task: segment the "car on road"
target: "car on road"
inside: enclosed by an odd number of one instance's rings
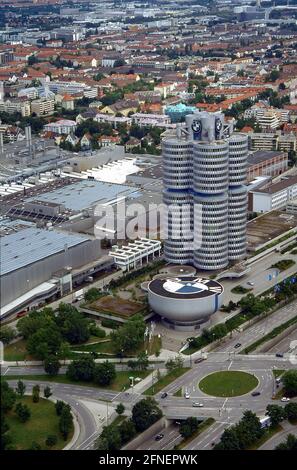
[[[241,343],[236,343],[234,347],[236,349],[242,346]]]
[[[161,395],[162,400],[163,399],[167,397],[168,396],[167,392],[163,392]]]
[[[195,407],[202,407],[205,405],[203,403],[195,402],[193,402],[192,406]]]
[[[206,359],[202,358],[198,358],[194,360],[194,363],[197,364],[202,362]]]
[[[290,400],[290,398],[286,397],[282,397],[281,400],[281,402],[289,402]]]
[[[275,356],[279,358],[283,358],[284,356],[284,354],[282,353],[276,353]]]
[[[257,391],[255,391],[250,394],[254,397],[261,395],[261,392]]]
[[[189,399],[190,398],[190,394],[187,392],[185,392],[184,397],[184,398]]]
[[[164,434],[160,433],[155,436],[155,440],[158,441],[162,440],[164,438]]]

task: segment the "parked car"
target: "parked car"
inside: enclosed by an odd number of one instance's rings
[[[193,402],[192,406],[195,407],[203,407],[204,406],[203,403],[195,402]]]
[[[249,281],[246,283],[250,286],[254,286],[254,282]]]
[[[165,392],[164,391],[161,395],[162,400],[163,399],[167,397],[169,395]]]
[[[281,400],[281,402],[289,402],[290,400],[290,398],[286,397],[282,397]]]
[[[238,348],[242,346],[241,343],[236,343],[234,347],[235,348],[237,349]]]
[[[157,441],[159,441],[164,438],[164,434],[161,433],[157,435],[156,434],[155,439]]]
[[[283,358],[284,356],[284,354],[282,353],[276,353],[275,356],[279,358]]]

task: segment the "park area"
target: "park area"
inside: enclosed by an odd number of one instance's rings
[[[73,432],[71,433],[66,441],[63,439],[59,430],[59,416],[57,416],[54,403],[51,401],[40,398],[38,403],[33,403],[31,396],[26,396],[22,398],[18,398],[17,403],[21,402],[29,407],[31,414],[30,418],[27,422],[22,423],[14,411],[9,411],[5,417],[10,429],[10,433],[13,447],[17,450],[29,450],[34,442],[38,444],[42,450],[62,450],[72,438]],[[49,448],[45,443],[46,440],[49,435],[53,435],[57,437],[57,442],[54,446]]]
[[[208,395],[219,397],[234,397],[243,395],[248,393],[258,386],[258,379],[252,374],[240,371],[220,371],[208,375],[201,380],[199,384],[199,387],[201,391]]]

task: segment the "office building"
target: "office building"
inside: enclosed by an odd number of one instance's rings
[[[247,136],[240,134],[233,134],[232,124],[227,125],[221,113],[198,112],[187,116],[185,127],[179,126],[175,135],[163,138],[163,181],[164,185],[163,200],[168,208],[168,216],[165,222],[167,229],[164,245],[165,258],[169,262],[180,264],[192,263],[198,269],[216,270],[225,268],[229,263],[244,258],[246,251],[246,222],[247,200],[246,178],[247,170],[248,142]]]

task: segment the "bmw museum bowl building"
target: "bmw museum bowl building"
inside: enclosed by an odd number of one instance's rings
[[[160,315],[164,324],[169,327],[178,330],[191,331],[195,329],[199,329],[201,324],[207,322],[212,314],[218,310],[222,304],[224,288],[219,282],[210,279],[191,276],[192,277],[166,278],[156,278],[149,282],[148,287],[148,298],[150,306],[154,312]]]

